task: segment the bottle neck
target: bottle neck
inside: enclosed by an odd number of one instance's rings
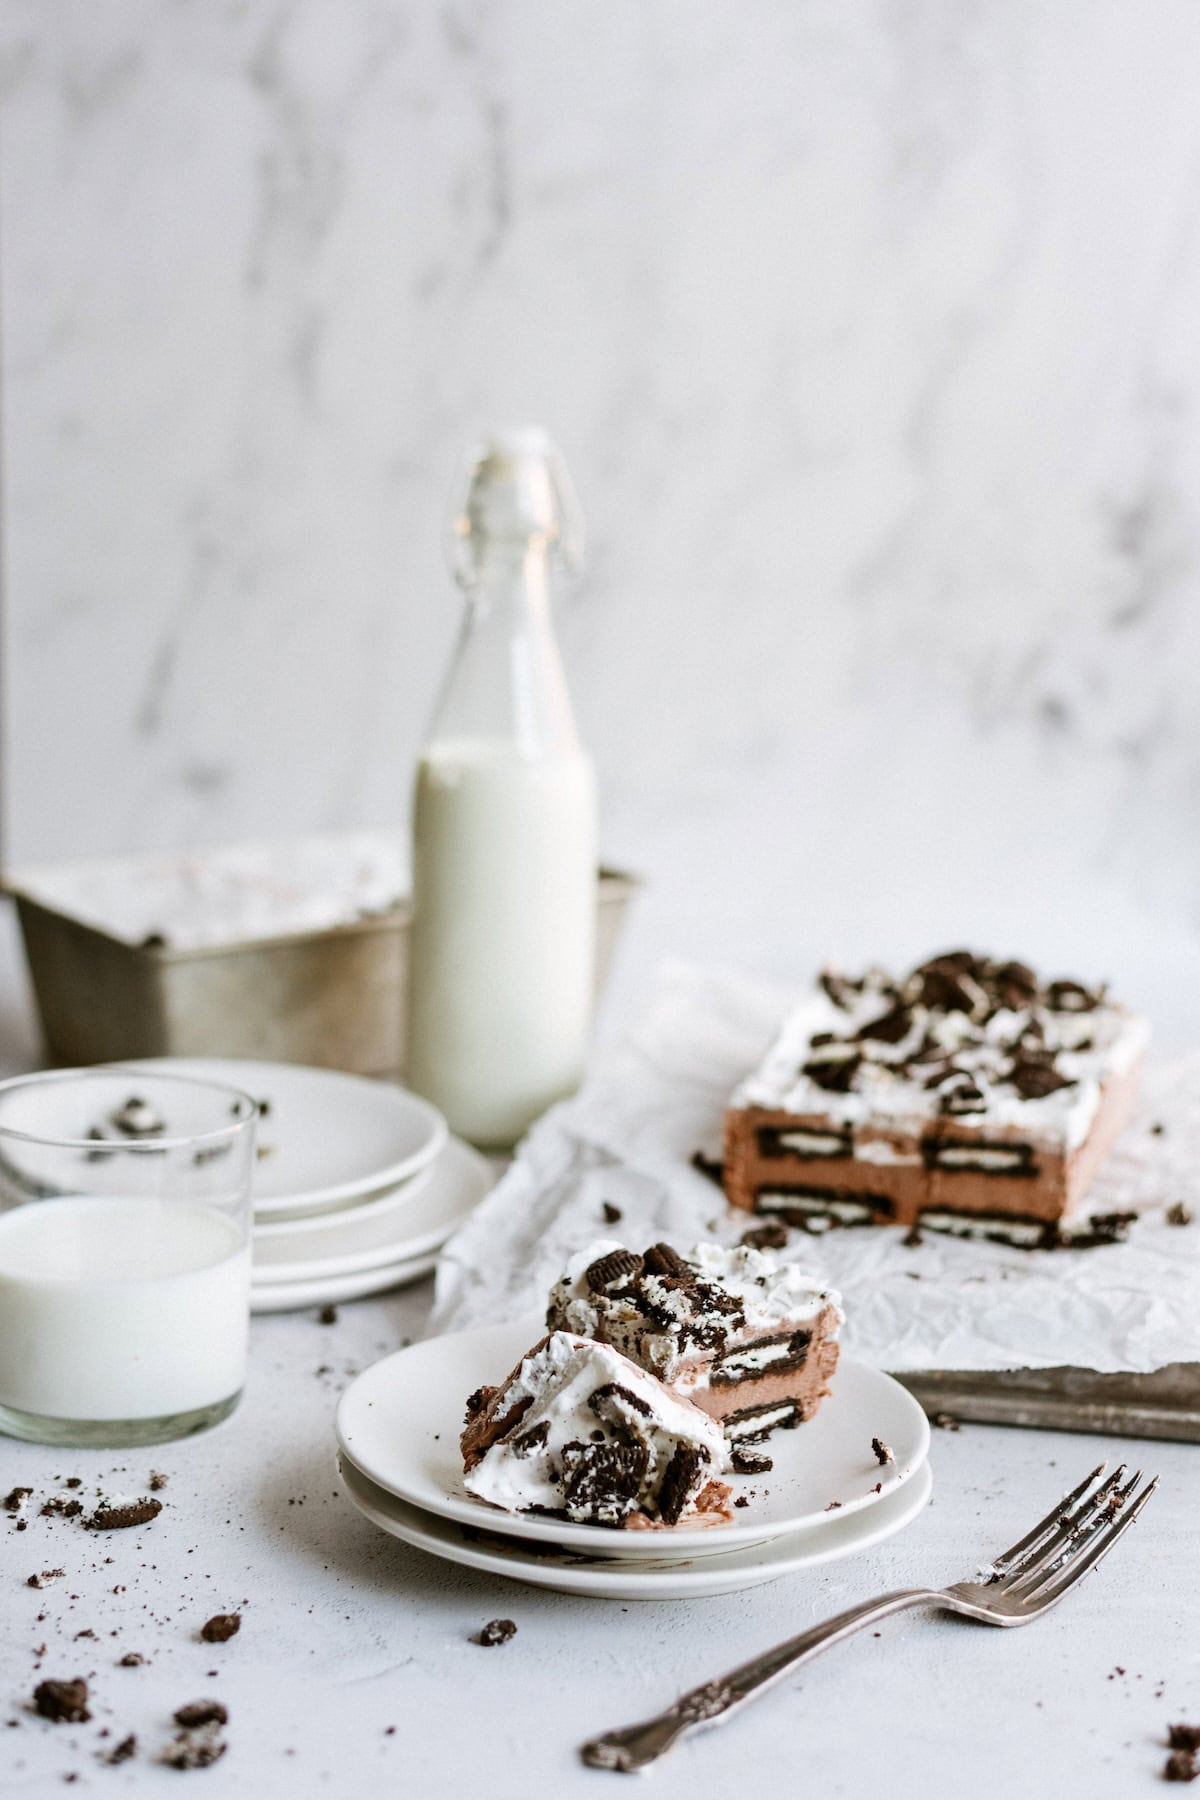
[[[532,539],[525,543],[491,543],[482,551],[472,582],[464,587],[468,602],[467,629],[479,628],[491,624],[507,630],[544,629],[553,636],[551,612],[552,577],[548,549],[543,539]]]
[[[531,759],[577,754],[579,745],[554,629],[551,606],[552,575],[548,547],[541,537],[519,542],[494,542],[482,545],[467,591],[467,608],[451,669],[435,714],[431,738],[483,740]]]

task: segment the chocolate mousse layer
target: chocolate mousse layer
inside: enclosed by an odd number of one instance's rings
[[[1148,1031],[1144,1021],[1109,1001],[1104,991],[1067,980],[1043,982],[1022,962],[1002,963],[964,951],[937,956],[900,979],[874,969],[855,980],[826,971],[820,992],[791,1016],[760,1066],[736,1091],[726,1115],[724,1186],[732,1204],[813,1232],[878,1223],[956,1232],[958,1219],[988,1221],[988,1234],[1026,1244],[1077,1209],[1136,1101]]]

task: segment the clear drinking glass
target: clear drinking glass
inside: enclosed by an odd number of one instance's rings
[[[257,1103],[234,1088],[181,1075],[99,1068],[38,1074],[0,1083],[0,1432],[31,1441],[82,1448],[150,1445],[191,1434],[225,1418],[238,1403],[244,1381],[249,1317],[251,1193]]]

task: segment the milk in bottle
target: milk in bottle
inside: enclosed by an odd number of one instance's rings
[[[413,818],[413,887],[407,1079],[444,1112],[453,1131],[487,1147],[510,1146],[545,1108],[574,1089],[582,1074],[591,1011],[597,874],[595,790],[591,762],[579,745],[552,625],[551,585],[554,568],[577,558],[579,523],[561,457],[544,432],[527,430],[494,435],[472,457],[452,527],[452,563],[468,602],[461,635],[417,774]]]

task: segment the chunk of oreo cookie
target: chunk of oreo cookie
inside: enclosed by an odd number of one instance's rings
[[[588,1400],[589,1407],[602,1422],[615,1425],[624,1423],[624,1416],[616,1401],[643,1417],[650,1417],[651,1408],[644,1400],[622,1384],[609,1382],[595,1390]]]
[[[33,1693],[34,1710],[42,1717],[57,1723],[85,1723],[92,1717],[88,1708],[88,1684],[82,1677],[67,1680],[47,1679],[38,1684]]]
[[[761,1250],[778,1250],[786,1248],[789,1240],[788,1228],[780,1221],[773,1220],[744,1232],[740,1240],[740,1246]]]
[[[697,1272],[670,1244],[660,1242],[650,1247],[645,1253],[644,1268],[647,1273],[673,1278],[688,1283],[695,1281]]]
[[[803,1065],[802,1073],[817,1086],[828,1092],[845,1093],[850,1091],[855,1076],[863,1060],[859,1051],[848,1055],[831,1056],[827,1053],[820,1057],[812,1058]]]
[[[894,1006],[880,1016],[860,1027],[856,1036],[861,1040],[871,1040],[893,1045],[901,1042],[911,1030],[913,1021],[911,1008],[901,1003]]]
[[[672,1527],[677,1523],[688,1501],[696,1490],[703,1470],[708,1460],[706,1452],[697,1447],[680,1443],[676,1449],[663,1478],[658,1498],[658,1510],[665,1524]]]
[[[1065,1075],[1050,1061],[1025,1057],[1014,1063],[1009,1080],[1024,1099],[1043,1098],[1075,1083],[1072,1078]]]
[[[510,1441],[512,1450],[518,1457],[527,1458],[547,1443],[550,1429],[548,1421],[544,1421]]]
[[[731,1466],[735,1473],[752,1475],[769,1473],[773,1468],[773,1460],[769,1457],[739,1444],[731,1450]]]
[[[610,1252],[589,1265],[585,1272],[585,1278],[588,1288],[593,1292],[600,1292],[617,1281],[635,1277],[643,1271],[643,1259],[632,1251],[622,1248]]]
[[[564,1497],[568,1517],[575,1521],[602,1524],[620,1524],[635,1509],[649,1463],[649,1453],[646,1444],[568,1444],[563,1451]]]

